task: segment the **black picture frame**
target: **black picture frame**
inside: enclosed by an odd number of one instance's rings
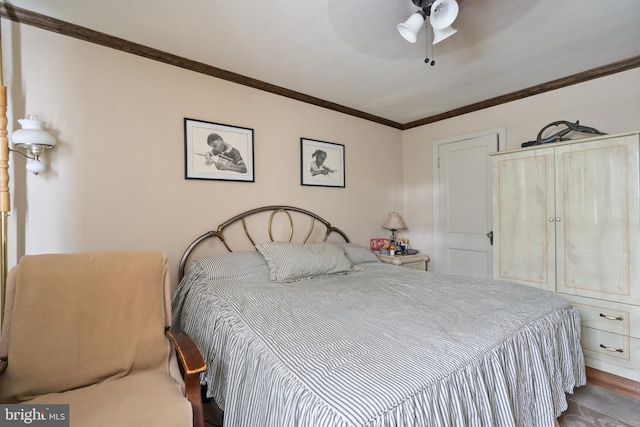
[[[306,138],[300,138],[301,168],[301,185],[306,186],[316,186],[345,188],[345,145]]]
[[[184,118],[185,147],[185,179],[214,180],[254,182],[254,129],[194,119]]]

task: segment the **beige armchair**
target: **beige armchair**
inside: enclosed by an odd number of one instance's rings
[[[199,374],[207,368],[198,350],[186,333],[170,331],[170,290],[166,257],[160,252],[101,252],[82,254],[60,254],[24,256],[8,275],[5,314],[0,343],[0,403],[69,404],[70,426],[204,426],[199,379]]]

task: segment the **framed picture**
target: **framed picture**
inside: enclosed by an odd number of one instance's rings
[[[185,140],[185,179],[197,179],[254,182],[254,150],[253,129],[215,123],[185,118],[184,122]]]
[[[332,187],[345,187],[345,156],[344,145],[333,143],[301,138],[301,185]]]

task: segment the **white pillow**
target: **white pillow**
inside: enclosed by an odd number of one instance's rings
[[[345,253],[344,249],[337,245],[325,242],[321,243],[308,243],[266,242],[256,245],[256,249],[261,253],[269,266],[271,282],[292,282],[317,277],[348,273],[356,269]]]

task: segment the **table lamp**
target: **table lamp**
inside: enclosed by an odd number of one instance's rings
[[[390,212],[388,216],[382,227],[391,231],[390,241],[390,245],[395,246],[396,238],[395,231],[397,230],[406,229],[406,226],[402,218],[399,213],[395,212]]]

